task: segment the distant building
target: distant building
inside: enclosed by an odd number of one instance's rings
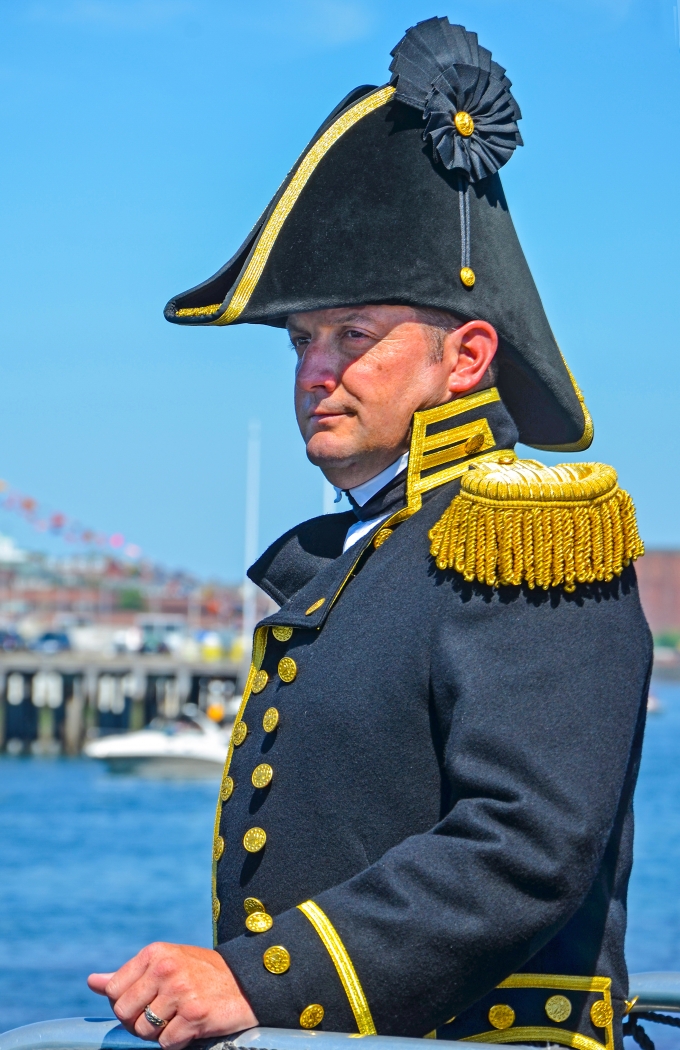
[[[672,645],[680,640],[680,550],[648,550],[644,557],[635,562],[643,606],[652,631],[656,639]]]

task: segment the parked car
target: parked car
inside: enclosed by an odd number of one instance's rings
[[[31,649],[35,651],[50,654],[70,650],[71,646],[67,634],[60,632],[45,632],[35,641],[31,644]]]

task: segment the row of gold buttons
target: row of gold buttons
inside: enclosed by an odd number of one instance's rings
[[[554,995],[549,997],[544,1005],[545,1012],[552,1021],[559,1023],[566,1021],[572,1013],[572,1003],[565,995]],[[516,1016],[515,1012],[512,1007],[506,1004],[496,1004],[489,1011],[488,1018],[491,1025],[498,1030],[504,1030],[513,1026]],[[591,1020],[594,1026],[602,1028],[606,1027],[613,1019],[613,1008],[601,998],[593,1004],[590,1011]]]

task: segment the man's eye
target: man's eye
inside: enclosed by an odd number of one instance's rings
[[[310,341],[308,337],[303,337],[300,336],[291,338],[291,343],[294,349],[299,351],[305,347]]]
[[[360,339],[367,338],[367,334],[358,330],[348,330],[347,334],[350,338],[355,339]]]

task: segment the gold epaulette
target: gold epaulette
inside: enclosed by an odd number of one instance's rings
[[[550,467],[533,460],[517,460],[509,464],[489,461],[467,471],[462,477],[460,493],[429,533],[431,552],[439,569],[454,569],[468,581],[476,580],[492,586],[528,584],[529,588],[563,586],[566,592],[574,592],[577,583],[609,581],[645,551],[638,533],[634,507],[629,494],[618,487],[616,470],[602,463],[562,464]]]

